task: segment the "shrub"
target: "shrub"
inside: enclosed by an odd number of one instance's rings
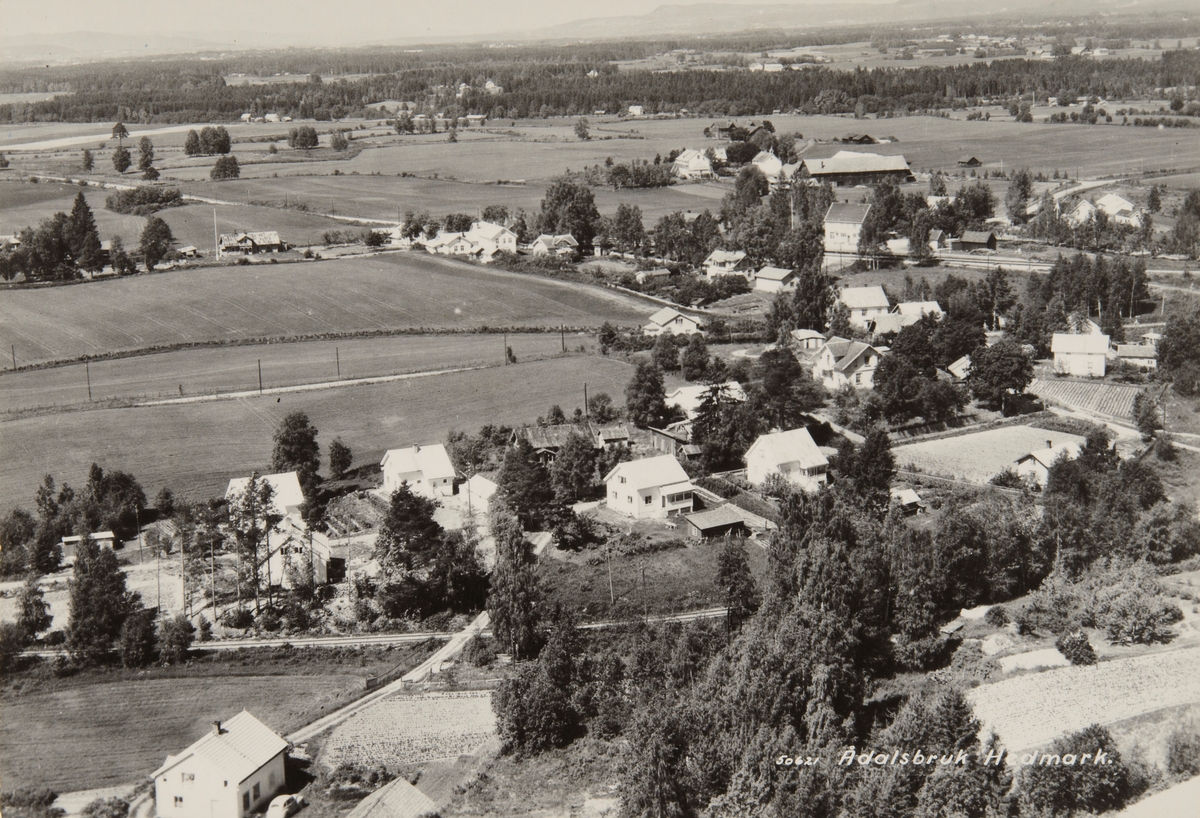
[[[176,188],[165,188],[145,186],[140,186],[130,190],[119,191],[109,195],[105,202],[106,209],[120,214],[145,216],[167,207],[180,206],[184,204],[180,190]]]
[[[127,668],[136,668],[143,667],[153,661],[157,646],[157,635],[153,612],[148,610],[139,610],[129,614],[122,625],[120,635],[120,655],[123,666]]]
[[[1011,620],[1007,611],[1002,605],[993,605],[987,612],[984,618],[986,623],[994,627],[1003,627],[1008,624]]]
[[[1040,815],[1067,815],[1086,812],[1097,813],[1121,808],[1136,792],[1128,767],[1123,762],[1110,733],[1097,724],[1058,740],[1044,753],[1039,753],[1039,765],[1024,767],[1020,786],[1023,815],[1027,805],[1033,808],[1030,812]],[[1108,764],[1078,763],[1083,754],[1090,753],[1094,758],[1098,751],[1104,751],[1112,762]],[[1064,757],[1073,757],[1075,764],[1062,764]]]
[[[47,788],[22,787],[16,790],[0,793],[0,806],[7,807],[50,807],[56,799],[59,793]]]
[[[97,799],[88,804],[81,813],[82,818],[126,818],[129,813],[130,803],[121,798],[113,797],[106,799]]]
[[[212,630],[212,623],[201,614],[198,632],[198,638],[200,642],[205,642],[212,641],[213,637]]]
[[[237,608],[226,612],[222,618],[222,624],[227,627],[242,629],[249,628],[253,623],[253,615],[248,609],[242,608]]]
[[[181,613],[164,622],[161,631],[161,655],[164,660],[178,664],[185,661],[195,636],[195,628],[185,614]]]
[[[464,660],[475,667],[489,667],[495,660],[497,655],[494,644],[494,640],[484,638],[477,634],[468,641],[464,649],[463,656]]]
[[[1167,738],[1167,768],[1170,775],[1189,778],[1200,774],[1200,735],[1194,725],[1178,726]]]
[[[1082,630],[1078,630],[1073,633],[1061,635],[1056,641],[1055,646],[1062,655],[1069,660],[1072,665],[1091,665],[1096,663],[1096,656],[1086,634]]]
[[[899,639],[894,648],[894,658],[906,670],[922,672],[944,667],[949,663],[953,654],[962,642],[962,638],[956,635],[946,636],[936,635],[914,640]]]

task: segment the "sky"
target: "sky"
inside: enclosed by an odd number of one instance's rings
[[[233,43],[240,37],[257,42],[277,39],[280,45],[337,45],[425,38],[476,38],[494,33],[522,31],[588,18],[644,14],[661,4],[690,5],[686,0],[606,0],[602,4],[591,0],[369,0],[117,0],[0,0],[0,27],[6,36],[51,35],[84,32],[125,33],[140,36],[153,33],[190,36]],[[724,4],[801,3],[807,0],[718,0]]]

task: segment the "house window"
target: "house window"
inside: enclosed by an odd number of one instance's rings
[[[242,802],[243,810],[247,812],[250,808],[250,793],[243,793]]]
[[[195,775],[191,773],[181,773],[181,781],[186,783],[187,782],[194,782],[195,778]]]
[[[648,495],[644,497],[644,503],[648,505],[652,503],[652,495]]]
[[[183,803],[183,796],[174,796],[174,806],[177,808],[182,807]]]
[[[260,797],[260,786],[258,782],[253,785],[252,794],[253,800],[257,801]]]
[[[619,479],[621,484],[625,484],[626,482],[626,478],[623,476],[622,475]]]

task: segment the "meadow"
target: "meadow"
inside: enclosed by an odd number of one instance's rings
[[[449,334],[420,336],[407,335],[274,344],[242,345],[182,350],[92,362],[87,366],[76,364],[44,369],[0,373],[0,414],[47,407],[61,408],[88,404],[88,378],[94,402],[141,400],[212,394],[257,389],[260,361],[264,388],[364,378],[463,367],[500,365],[504,360],[504,335]],[[506,342],[521,363],[561,354],[560,334],[556,333],[513,333]],[[569,351],[577,354],[579,346],[594,347],[594,338],[572,334],[565,338]]]
[[[619,404],[633,369],[627,362],[590,356],[558,358],[467,372],[428,376],[387,383],[334,388],[312,392],[183,404],[67,412],[0,422],[5,457],[0,460],[0,510],[18,505],[32,508],[34,490],[47,472],[78,487],[86,482],[87,468],[93,462],[135,474],[151,498],[165,485],[183,497],[200,500],[224,493],[229,479],[268,467],[274,430],[287,412],[303,409],[320,432],[322,463],[329,442],[338,436],[353,450],[355,465],[380,461],[385,450],[413,443],[442,442],[451,428],[474,432],[487,423],[517,425],[533,422],[557,403],[569,414],[582,403],[585,381],[590,395],[606,391]]]
[[[893,451],[897,467],[947,477],[951,477],[982,484],[1006,468],[1014,466],[1017,459],[1035,449],[1044,448],[1048,440],[1053,440],[1055,445],[1067,442],[1083,443],[1082,437],[1061,432],[1053,432],[1028,426],[1007,426],[1001,428],[931,440],[895,447]]]
[[[0,349],[15,345],[18,365],[162,345],[422,327],[466,330],[483,326],[598,326],[607,320],[622,325],[640,325],[656,309],[654,305],[607,289],[506,272],[421,253],[393,253],[315,262],[198,268],[55,288],[14,290],[0,298]]]
[[[435,643],[417,643],[391,649],[268,651],[252,651],[196,658],[185,668],[153,669],[145,671],[99,670],[64,679],[19,676],[8,682],[1,698],[5,716],[5,730],[0,739],[0,775],[6,791],[23,786],[46,786],[62,791],[112,786],[142,779],[164,762],[168,753],[178,752],[211,728],[213,719],[228,719],[245,708],[277,732],[287,733],[363,695],[365,678],[407,661],[415,667],[436,649]]]

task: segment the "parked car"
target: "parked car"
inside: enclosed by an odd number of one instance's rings
[[[265,818],[287,818],[300,810],[306,803],[303,796],[285,795],[277,796],[271,801],[266,812]]]

